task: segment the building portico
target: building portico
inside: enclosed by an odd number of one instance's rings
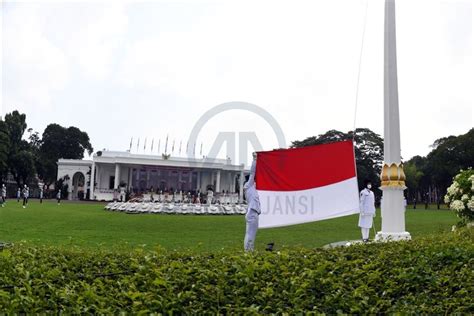
[[[89,189],[90,199],[111,201],[114,196],[114,190],[124,187],[130,192],[140,194],[153,191],[157,193],[161,191],[206,192],[209,187],[215,192],[239,193],[239,197],[243,197],[243,179],[245,172],[244,165],[236,165],[231,163],[230,159],[202,159],[132,154],[128,152],[102,151],[94,155],[92,161],[59,159],[58,164],[58,179],[63,178],[66,174],[72,179],[75,173],[74,166],[87,169],[86,176],[85,186],[90,183]],[[78,197],[70,195],[71,200]],[[91,177],[96,181],[90,181]]]

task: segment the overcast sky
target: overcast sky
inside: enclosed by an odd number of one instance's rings
[[[174,1],[117,3],[76,2],[2,3],[2,115],[16,109],[27,114],[28,126],[41,133],[49,122],[78,127],[89,134],[94,149],[127,150],[132,137],[141,140],[140,151],[147,136],[149,153],[152,138],[163,143],[168,133],[171,142],[176,139],[176,153],[181,140],[185,143],[194,124],[204,112],[216,105],[231,101],[244,101],[258,105],[273,115],[282,128],[288,143],[333,129],[347,131],[353,128],[356,85],[366,0],[321,0],[317,1],[260,1],[178,2]],[[398,0],[396,6],[402,156],[406,159],[418,154],[426,156],[435,138],[463,134],[474,126],[473,110],[472,1]],[[369,0],[365,41],[362,60],[357,118],[357,127],[367,127],[382,135],[383,128],[383,0]],[[220,131],[255,131],[265,150],[277,147],[276,135],[264,120],[244,111],[230,111],[214,117],[200,133],[197,144],[203,143],[205,155]]]

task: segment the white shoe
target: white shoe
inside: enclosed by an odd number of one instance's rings
[[[23,206],[24,210],[26,207],[27,206]]]

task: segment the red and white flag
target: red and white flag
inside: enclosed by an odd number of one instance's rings
[[[261,214],[259,218],[259,228],[267,228],[291,225],[316,221],[359,213],[358,189],[355,165],[353,144],[351,140],[332,143],[291,149],[276,150],[258,153],[256,173],[256,184],[261,206]]]

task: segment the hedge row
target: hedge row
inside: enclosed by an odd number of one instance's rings
[[[454,313],[474,314],[474,258],[473,231],[467,230],[408,242],[364,245],[333,249],[289,249],[276,252],[247,254],[225,251],[214,253],[177,252],[161,250],[152,251],[139,249],[133,251],[89,250],[74,248],[32,247],[20,245],[0,250],[0,310],[4,312],[53,312],[80,313],[157,312],[194,314],[211,313],[268,313],[313,311],[330,314],[341,313],[376,313],[399,312],[439,314]]]

